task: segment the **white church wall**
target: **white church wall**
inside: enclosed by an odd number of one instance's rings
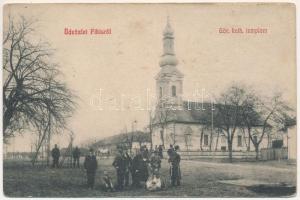
[[[168,149],[170,144],[174,145],[178,145],[182,151],[201,151],[200,142],[201,132],[203,128],[202,151],[210,151],[211,130],[203,127],[203,125],[197,124],[171,123],[167,125],[164,131],[164,140],[165,148]],[[233,151],[247,151],[248,142],[248,138],[247,133],[243,133],[242,129],[237,128],[233,139]],[[214,129],[211,145],[211,151],[228,151],[227,139],[225,135],[220,133],[218,138],[217,130]],[[271,134],[270,142],[268,142],[268,136],[269,135],[265,134],[261,143],[260,144],[259,149],[266,148],[272,144],[272,140],[276,139],[280,139],[279,137],[283,138],[284,147],[288,146],[287,145],[287,140],[284,134],[276,132]],[[153,146],[158,145],[156,146],[162,145],[160,134],[161,129],[162,128],[158,127],[154,129],[152,140],[153,140]],[[289,129],[289,145],[295,149],[293,146],[296,140],[294,134],[295,136],[293,129]],[[250,151],[254,151],[255,148],[251,140],[250,143]],[[256,132],[261,133],[260,127],[258,127]],[[296,153],[290,153],[295,157]],[[258,133],[257,138],[259,139],[260,135]],[[277,135],[276,137],[273,135]],[[294,139],[290,139],[292,137]]]
[[[160,136],[160,132],[161,128],[159,127],[154,127],[153,129],[152,138],[152,142],[154,147],[157,146],[162,145],[162,142]]]

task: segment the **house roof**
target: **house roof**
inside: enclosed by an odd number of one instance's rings
[[[128,140],[131,140],[131,136],[134,143],[135,142],[140,142],[138,141],[145,142],[150,142],[150,134],[147,132],[138,131],[134,131],[134,132],[121,133],[116,135],[105,138],[97,142],[92,146],[101,146],[112,145],[116,145],[122,143],[128,142]]]

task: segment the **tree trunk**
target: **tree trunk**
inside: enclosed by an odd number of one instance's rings
[[[232,162],[232,141],[229,141],[228,139],[228,149],[229,157],[229,161]]]
[[[11,119],[13,115],[13,109],[9,108],[8,107],[4,113],[3,118],[3,137],[5,138],[6,135],[5,135],[7,127],[9,126]]]
[[[32,162],[33,167],[35,163],[40,149],[44,141],[47,134],[48,128],[49,130],[50,121],[51,120],[49,120],[46,127],[45,128],[42,135],[41,140],[40,140],[36,149],[35,155],[33,157]]]
[[[164,137],[164,130],[162,127],[162,132],[161,130],[160,135],[162,143],[163,148],[165,148]]]
[[[220,132],[218,131],[216,142],[215,151],[217,151],[219,139],[219,136]]]
[[[44,141],[45,137],[46,134],[44,132],[44,135],[42,137],[40,142],[39,143],[37,147],[37,149],[34,156],[32,160],[32,165],[34,166],[36,161],[41,147]]]
[[[47,165],[49,168],[50,164],[50,156],[51,152],[50,154],[51,148],[50,150],[51,146],[51,142],[50,144],[51,136],[51,128],[50,130],[51,124],[51,116],[49,112],[49,123],[47,139]]]
[[[271,146],[270,134],[267,134],[268,142],[267,147],[270,148]]]
[[[150,131],[150,148],[152,151],[153,147],[152,135],[152,131]]]
[[[9,102],[4,105],[6,105],[6,109],[3,115],[3,133],[4,139],[6,135],[5,134],[6,129],[8,128],[11,122],[11,120],[13,117],[14,113],[16,109],[16,107],[19,101],[18,100],[19,95],[22,90],[23,83],[18,81],[17,82],[16,89],[14,94],[9,94],[10,98]],[[3,91],[3,99],[5,103],[4,97],[5,99],[5,95],[4,92],[6,91]]]
[[[200,138],[200,150],[203,151],[202,145],[203,141],[203,135],[204,133],[202,128]]]
[[[250,149],[250,143],[251,139],[250,138],[250,134],[248,137],[248,143],[247,150],[249,153]]]
[[[251,129],[247,128],[248,132],[247,131],[248,135],[248,138],[246,138],[246,134],[244,128],[242,128],[242,130],[243,136],[247,151],[249,152],[250,150],[250,130]]]
[[[173,145],[177,144],[176,143],[176,137],[175,126],[175,122],[173,125]]]
[[[257,144],[255,144],[256,160],[257,162],[259,159],[259,145]]]
[[[211,129],[210,138],[209,151],[212,151],[212,145],[213,135],[213,131]]]

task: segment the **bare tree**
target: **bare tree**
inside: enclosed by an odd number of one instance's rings
[[[155,117],[155,124],[157,124],[160,128],[161,129],[160,133],[160,137],[162,142],[162,145],[165,149],[165,141],[164,134],[168,124],[171,118],[172,114],[172,108],[167,106],[166,104],[162,103],[160,103],[157,107]]]
[[[251,142],[251,140],[248,133],[247,134],[244,126],[241,127],[242,134],[244,141],[246,147],[248,152],[251,150],[250,144]]]
[[[153,142],[152,140],[153,134],[154,124],[155,126],[154,122],[153,111],[151,110],[149,110],[149,126],[148,124],[150,139],[150,148],[152,151],[153,147]]]
[[[218,100],[218,104],[217,102],[216,107],[217,110],[216,115],[215,126],[221,130],[227,138],[227,142],[230,162],[232,162],[232,150],[233,141],[235,133],[241,122],[241,107],[243,104],[245,100],[245,90],[242,88],[237,86],[237,85],[233,85],[227,89],[221,96]]]
[[[255,148],[256,154],[256,160],[260,159],[259,158],[259,147],[265,135],[268,134],[268,138],[272,128],[273,129],[280,129],[284,126],[286,119],[291,118],[288,113],[293,110],[282,100],[281,94],[277,94],[268,100],[263,102],[262,98],[258,98],[254,93],[249,93],[242,109],[243,124],[245,125],[247,129],[248,135]]]
[[[201,133],[200,131],[200,150],[203,151],[203,145],[202,147],[203,141],[204,132],[204,128],[203,125],[200,129]]]
[[[66,119],[71,116],[75,104],[73,100],[74,96],[72,92],[67,88],[65,84],[59,81],[59,75],[61,74],[58,69],[58,65],[52,62],[52,54],[53,50],[50,49],[48,44],[40,41],[35,42],[32,38],[34,34],[34,23],[22,17],[17,23],[11,18],[8,19],[8,25],[4,31],[3,48],[3,75],[4,79],[3,88],[3,135],[4,141],[18,132],[34,127],[39,131],[43,130],[43,134],[46,134],[48,127],[48,122],[51,118],[51,126],[55,127],[52,131],[65,127]]]

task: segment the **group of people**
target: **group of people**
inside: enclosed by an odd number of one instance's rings
[[[107,171],[103,171],[103,176],[104,190],[109,191],[122,190],[130,185],[135,188],[144,187],[150,191],[162,189],[165,185],[165,179],[162,179],[160,172],[161,166],[161,160],[163,157],[163,150],[162,146],[157,147],[157,145],[154,150],[148,150],[147,146],[142,146],[138,152],[133,157],[131,151],[122,146],[117,146],[117,151],[114,159],[112,165],[115,168],[117,177],[116,186],[113,182]],[[169,173],[170,172],[171,185],[176,186],[180,185],[181,176],[180,165],[180,156],[178,152],[179,146],[173,147],[171,144],[170,147],[167,151],[168,157],[168,162],[170,165]],[[88,156],[86,154],[83,165],[87,175],[87,185],[89,189],[94,189],[95,179],[98,164],[94,150],[90,148]],[[58,167],[59,163],[60,152],[56,144],[52,151],[53,163],[53,167]],[[73,167],[79,167],[79,159],[81,154],[80,150],[77,146],[72,152],[73,162]],[[130,176],[131,178],[131,184],[130,181]]]
[[[161,161],[160,158],[155,160],[151,159],[154,158],[157,152],[153,152],[151,156],[150,154],[151,154],[147,148],[148,147],[143,146],[141,147],[139,152],[133,157],[130,156],[127,149],[125,149],[120,146],[118,146],[117,151],[118,151],[112,165],[115,167],[117,176],[117,184],[116,189],[121,190],[125,187],[123,186],[128,186],[129,184],[129,178],[131,173],[132,185],[134,187],[140,187],[142,182],[146,182],[147,181],[149,176],[152,172],[151,165],[152,167],[155,161],[157,166],[157,170],[159,170]]]
[[[133,157],[129,156],[128,150],[118,146],[118,152],[114,160],[113,165],[115,167],[117,174],[117,184],[116,189],[120,190],[129,185],[129,179],[130,173],[132,178],[132,187],[139,187],[143,185],[149,190],[158,190],[164,188],[165,184],[161,177],[160,173],[161,163],[161,159],[163,158],[162,149],[161,147],[155,147],[155,151],[149,151],[146,146],[142,146],[137,154]],[[181,178],[180,163],[181,158],[178,152],[179,146],[174,147],[171,145],[167,152],[168,154],[168,162],[170,165],[170,174],[171,182],[172,186],[179,186]]]
[[[59,168],[59,161],[60,155],[60,151],[56,143],[54,147],[51,152],[51,153],[53,160],[53,162],[52,167],[55,168]],[[79,168],[80,165],[79,164],[80,155],[81,155],[80,149],[76,146],[72,152],[73,163],[72,164],[74,168],[77,167]]]

